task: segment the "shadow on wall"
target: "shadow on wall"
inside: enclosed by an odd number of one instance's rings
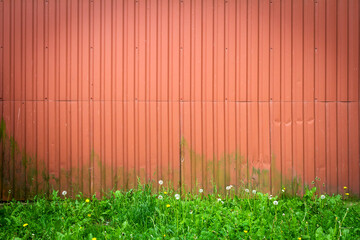
[[[38,159],[36,155],[31,155],[20,149],[13,136],[7,134],[5,122],[2,118],[0,125],[0,140],[1,144],[0,155],[0,199],[7,200],[14,198],[19,200],[30,199],[37,195],[48,195],[54,190],[67,190],[69,198],[81,192],[86,196],[94,194],[101,196],[112,190],[135,188],[139,177],[134,169],[125,169],[121,166],[114,170],[113,166],[109,166],[92,150],[87,164],[83,163],[81,167],[69,167],[69,169],[60,168],[59,172],[49,172],[49,162],[45,159]],[[286,193],[290,195],[301,194],[305,191],[301,177],[292,177],[291,170],[286,174],[281,173],[276,167],[276,158],[272,155],[270,165],[267,169],[252,162],[237,151],[228,154],[224,152],[218,160],[215,155],[210,159],[203,154],[196,153],[189,145],[186,140],[181,138],[180,167],[181,176],[178,183],[166,183],[167,186],[178,188],[179,185],[183,192],[196,192],[201,188],[210,193],[217,193],[224,194],[227,185],[233,185],[237,191],[245,188],[277,194],[286,188]],[[317,187],[320,194],[324,192],[324,186],[317,186],[317,177],[310,185]],[[155,183],[151,179],[139,178],[140,182]]]

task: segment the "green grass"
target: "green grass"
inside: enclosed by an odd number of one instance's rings
[[[127,192],[117,191],[100,200],[93,197],[89,200],[79,195],[74,199],[69,199],[54,191],[50,199],[36,197],[33,201],[24,203],[13,201],[3,204],[0,208],[0,239],[149,239],[300,239],[360,239],[360,207],[357,201],[344,200],[341,195],[327,196],[323,199],[316,195],[315,188],[306,191],[303,197],[288,197],[284,195],[270,198],[268,194],[247,192],[239,188],[236,195],[233,188],[227,192],[227,196],[221,196],[217,194],[208,195],[203,193],[182,195],[180,200],[175,198],[176,191],[161,189],[160,193],[152,192],[150,185],[139,185],[138,189],[134,189]],[[278,201],[278,205],[274,205],[274,201]],[[159,200],[159,194],[164,198]]]

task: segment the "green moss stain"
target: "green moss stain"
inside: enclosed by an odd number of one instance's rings
[[[13,137],[8,135],[5,121],[1,118],[0,125],[0,144],[3,150],[0,154],[1,198],[5,200],[8,196],[4,194],[10,190],[13,198],[14,191],[24,191],[26,199],[41,194],[48,194],[54,190],[66,190],[70,196],[74,196],[80,192],[90,195],[96,192],[101,196],[118,189],[129,189],[137,186],[137,182],[150,183],[158,187],[157,179],[158,173],[154,170],[149,177],[145,168],[131,168],[122,161],[115,170],[113,164],[107,164],[92,148],[88,159],[83,159],[80,166],[69,169],[61,168],[59,177],[49,173],[47,161],[40,159],[35,155],[31,155],[20,149],[18,144]],[[166,186],[181,187],[183,192],[196,192],[201,188],[214,193],[225,193],[225,187],[231,184],[238,188],[249,188],[264,191],[270,191],[275,195],[285,188],[287,194],[295,194],[301,192],[303,188],[301,178],[292,172],[282,173],[281,169],[277,169],[276,156],[271,155],[270,169],[263,169],[254,167],[249,168],[250,160],[237,150],[230,153],[222,153],[218,158],[214,153],[211,157],[198,153],[193,149],[183,137],[180,142],[180,148],[179,165],[175,165],[171,174],[178,177],[174,182],[165,182]],[[25,186],[20,186],[19,189],[14,188],[15,179],[14,170],[15,159],[21,159],[21,166],[25,171]],[[62,183],[66,183],[69,189],[63,189]],[[171,175],[163,177],[167,180]],[[232,182],[235,178],[236,183]]]

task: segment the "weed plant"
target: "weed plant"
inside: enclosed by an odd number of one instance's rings
[[[226,196],[217,194],[206,194],[200,190],[197,194],[181,194],[160,186],[160,190],[155,192],[149,185],[140,185],[136,188],[126,192],[122,191],[111,192],[108,196],[100,200],[94,196],[89,199],[79,195],[72,199],[66,197],[66,192],[61,193],[54,191],[49,199],[42,197],[35,197],[33,201],[23,202],[11,201],[0,206],[0,239],[87,239],[91,240],[102,239],[360,239],[360,209],[359,202],[346,200],[340,195],[331,196],[325,195],[320,196],[316,195],[316,188],[308,189],[303,197],[285,197],[285,195],[273,196],[245,189],[238,189],[228,186]]]

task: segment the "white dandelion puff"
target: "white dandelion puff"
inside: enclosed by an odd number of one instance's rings
[[[163,198],[162,194],[161,196],[160,194],[158,197],[159,200],[162,200]]]
[[[231,188],[231,186],[226,186],[226,190],[230,190]]]
[[[256,190],[253,190],[252,193],[255,194],[256,194]]]
[[[218,202],[222,201],[221,198],[218,198],[217,200]]]
[[[278,201],[274,201],[273,203],[274,205],[278,205]]]
[[[249,189],[245,189],[245,192],[249,193]]]
[[[175,194],[175,197],[178,201],[180,198],[180,194]]]
[[[204,190],[203,189],[199,189],[199,193],[203,193]]]
[[[270,195],[269,198],[270,201],[272,199],[272,195]]]
[[[63,191],[62,194],[64,196],[68,195],[67,194],[67,191]]]
[[[161,185],[163,184],[163,181],[161,180],[160,179],[158,183],[160,184],[158,185]]]
[[[321,195],[320,197],[321,199],[325,199],[325,195]]]

